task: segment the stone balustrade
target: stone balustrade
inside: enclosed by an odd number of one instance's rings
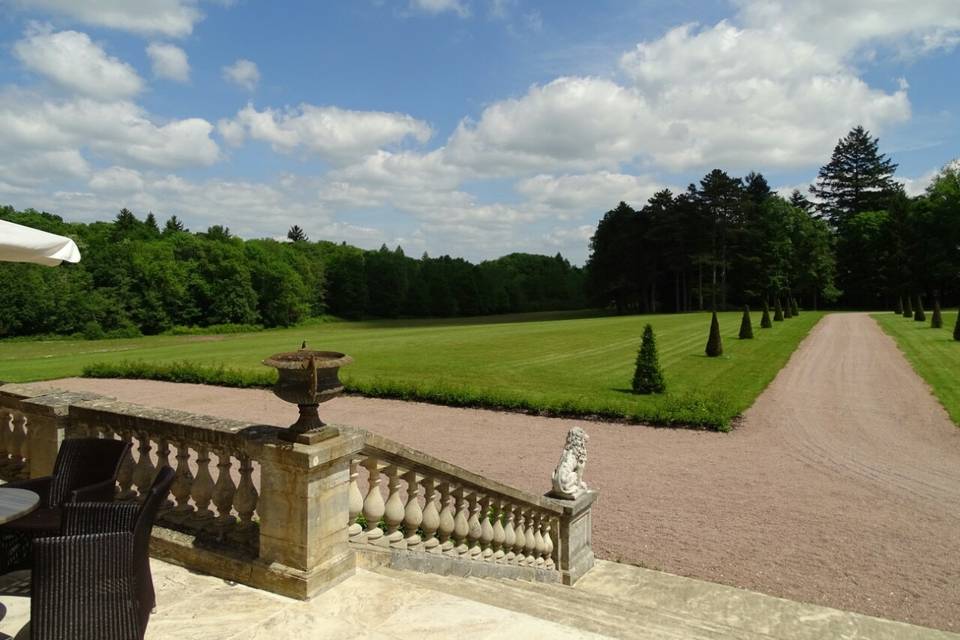
[[[117,438],[131,443],[131,454],[118,473],[117,500],[136,500],[148,489],[158,469],[168,465],[177,472],[169,499],[159,514],[151,545],[151,554],[191,569],[293,597],[308,598],[352,574],[356,566],[389,565],[396,568],[464,575],[497,576],[571,584],[594,564],[590,540],[590,507],[597,493],[591,492],[573,501],[530,495],[366,431],[340,425],[338,436],[310,445],[279,440],[281,428],[126,403],[99,395],[53,391],[39,395],[27,386],[0,385],[0,477],[6,480],[50,474],[61,440],[73,437]]]

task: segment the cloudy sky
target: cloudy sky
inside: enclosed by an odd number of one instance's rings
[[[737,175],[761,170],[778,189],[807,185],[848,128],[860,122],[881,138],[881,148],[900,164],[899,177],[917,193],[937,168],[960,155],[960,4],[955,0],[437,0],[363,0],[280,2],[249,0],[0,0],[0,203],[45,209],[71,220],[111,219],[122,206],[163,219],[175,213],[196,231],[221,223],[243,237],[277,237],[297,223],[314,239],[343,240],[366,247],[401,244],[408,254],[447,253],[480,259],[515,251],[562,253],[578,263],[585,259],[589,234],[602,213],[622,199],[640,206],[659,187],[682,188],[717,166]]]

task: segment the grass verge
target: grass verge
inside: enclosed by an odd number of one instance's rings
[[[915,370],[931,387],[935,395],[947,411],[954,423],[960,425],[960,382],[957,377],[957,373],[960,369],[960,343],[952,339],[952,331],[957,319],[957,311],[943,311],[943,329],[931,329],[929,322],[919,322],[891,313],[876,314],[872,316],[886,333],[893,337],[899,347]]]

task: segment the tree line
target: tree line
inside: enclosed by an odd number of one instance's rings
[[[762,174],[752,172],[740,179],[717,168],[681,193],[661,190],[637,210],[623,202],[603,216],[591,240],[586,279],[589,299],[595,305],[615,308],[620,312],[677,312],[715,308],[731,308],[797,298],[803,305],[813,309],[825,303],[866,309],[893,309],[897,299],[922,297],[955,303],[960,301],[960,182],[956,163],[944,168],[922,195],[911,199],[893,177],[897,166],[878,150],[878,140],[859,126],[838,142],[829,162],[821,169],[808,197],[796,189],[787,199],[773,192]]]
[[[585,306],[583,271],[563,258],[517,253],[477,264],[449,256],[408,258],[401,248],[370,251],[325,241],[311,242],[298,227],[291,228],[287,242],[266,239],[244,240],[233,236],[227,227],[216,225],[192,234],[175,215],[161,226],[152,212],[142,220],[125,208],[111,222],[71,223],[49,213],[0,207],[0,218],[73,238],[81,248],[82,262],[52,269],[32,264],[0,263],[0,289],[5,297],[0,309],[0,337],[45,334],[124,337],[164,332],[176,328],[232,324],[236,325],[289,326],[312,317],[331,314],[348,318],[454,316],[581,308]]]

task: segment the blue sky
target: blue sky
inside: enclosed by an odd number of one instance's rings
[[[222,223],[243,237],[282,237],[289,225],[300,224],[313,239],[343,240],[366,247],[401,244],[408,253],[452,254],[480,260],[513,251],[563,253],[579,264],[586,258],[588,238],[601,214],[622,199],[639,206],[657,189],[683,187],[717,166],[739,176],[756,169],[783,190],[808,185],[840,136],[856,123],[868,126],[895,161],[910,193],[920,192],[938,168],[960,155],[959,82],[960,7],[955,0],[769,0],[695,1],[370,0],[266,3],[249,0],[198,2],[191,0],[0,0],[0,202],[49,210],[72,220],[111,219],[122,206],[163,218],[176,214],[195,230]]]

